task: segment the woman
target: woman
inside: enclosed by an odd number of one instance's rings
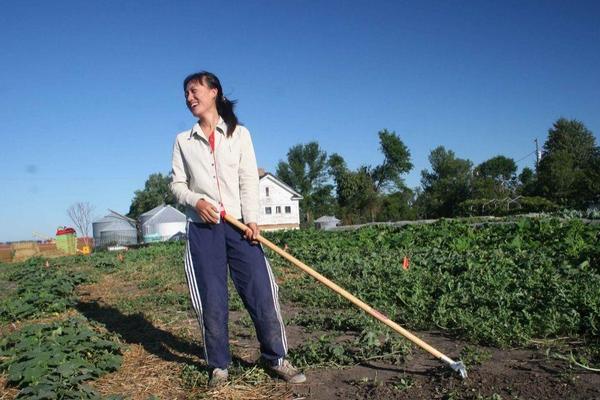
[[[203,71],[189,76],[183,81],[187,107],[198,120],[192,129],[178,134],[173,149],[171,189],[180,204],[185,205],[188,218],[185,264],[186,276],[193,306],[197,314],[203,337],[205,358],[211,370],[211,386],[227,381],[227,368],[231,360],[228,339],[228,309],[227,274],[228,268],[235,286],[254,323],[260,344],[261,358],[269,370],[291,383],[302,383],[307,379],[285,359],[287,348],[285,332],[279,308],[277,289],[273,274],[260,246],[255,241],[260,232],[257,225],[259,208],[258,173],[252,142],[248,130],[239,124],[234,111],[234,104],[225,97],[219,80],[214,74]],[[225,212],[245,222],[249,229],[242,234],[220,218]]]

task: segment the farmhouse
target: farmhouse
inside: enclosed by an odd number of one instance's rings
[[[261,229],[267,231],[271,230],[290,229],[298,229],[300,220],[299,205],[299,201],[303,197],[293,189],[278,178],[271,174],[259,169],[259,194],[260,210],[258,223]]]

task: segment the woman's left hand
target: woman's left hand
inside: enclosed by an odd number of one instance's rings
[[[246,224],[249,229],[245,229],[244,235],[246,239],[253,242],[253,243],[257,243],[257,239],[260,233],[260,229],[257,225],[257,224],[252,222],[247,224]]]

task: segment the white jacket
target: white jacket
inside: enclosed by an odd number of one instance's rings
[[[215,151],[213,156],[208,141],[197,122],[192,129],[178,134],[173,147],[171,190],[179,203],[185,205],[188,219],[195,222],[203,222],[194,209],[198,199],[203,199],[211,203],[220,211],[222,204],[226,212],[238,219],[242,218],[247,223],[258,221],[259,199],[259,180],[256,159],[249,131],[244,126],[238,125],[230,138],[226,136],[227,126],[221,117],[215,129]]]

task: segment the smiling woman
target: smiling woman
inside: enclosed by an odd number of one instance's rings
[[[211,107],[215,106],[219,116],[223,118],[228,127],[226,136],[231,137],[238,124],[238,119],[234,112],[235,101],[231,101],[224,96],[221,84],[218,78],[214,74],[204,71],[202,72],[189,75],[184,81],[184,88],[186,99],[186,103],[193,115],[199,118],[209,112]]]
[[[227,281],[228,270],[237,290],[253,320],[261,346],[261,359],[269,370],[292,384],[304,382],[307,378],[285,359],[287,352],[287,341],[278,299],[278,289],[273,273],[261,247],[255,242],[260,232],[257,223],[259,206],[258,173],[254,151],[249,131],[238,123],[234,110],[234,103],[225,98],[219,79],[214,74],[205,71],[189,75],[184,81],[186,106],[198,120],[191,130],[180,133],[176,139],[173,152],[171,189],[179,203],[186,205],[188,218],[185,269],[192,304],[196,312],[203,337],[205,359],[212,371],[210,383],[216,385],[224,383],[228,376],[227,368],[231,360],[228,335],[228,304]],[[243,234],[223,220],[225,213],[244,221],[249,228]]]

